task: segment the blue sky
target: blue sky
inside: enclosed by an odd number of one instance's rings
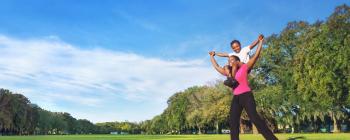
[[[273,33],[279,33],[289,21],[302,20],[312,22],[319,20],[325,20],[333,11],[336,6],[345,3],[349,5],[349,1],[344,0],[324,1],[299,0],[291,1],[244,1],[222,0],[117,0],[104,1],[92,0],[29,0],[25,1],[9,0],[1,0],[0,5],[0,50],[2,54],[0,58],[0,87],[9,89],[24,94],[33,102],[46,109],[53,111],[65,111],[70,113],[75,117],[88,119],[94,122],[113,121],[138,121],[149,119],[163,111],[166,107],[166,99],[176,92],[191,86],[209,84],[217,79],[222,78],[212,69],[208,60],[207,52],[211,50],[222,51],[230,51],[229,42],[233,39],[239,39],[243,45],[247,45],[256,39],[260,32],[267,36]]]

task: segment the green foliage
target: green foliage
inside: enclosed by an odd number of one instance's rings
[[[230,135],[224,134],[226,135],[71,135],[57,136],[53,135],[45,136],[2,136],[1,139],[12,140],[221,140],[230,139]],[[277,138],[282,140],[293,139],[317,140],[346,140],[350,139],[350,135],[346,133],[342,133],[338,134],[276,134]],[[241,140],[264,140],[263,136],[259,134],[243,134],[239,136]]]
[[[293,125],[301,123],[303,121],[320,121],[324,122],[326,117],[330,117],[335,122],[340,119],[345,120],[349,117],[343,110],[350,108],[349,99],[349,66],[350,47],[349,43],[350,37],[350,9],[347,5],[343,5],[336,8],[335,12],[324,22],[318,21],[313,24],[301,21],[288,23],[287,27],[278,35],[273,35],[268,38],[266,43],[268,47],[263,52],[261,60],[257,66],[256,75],[254,80],[261,81],[262,85],[257,91],[264,95],[257,97],[261,105],[274,105],[278,104],[282,110],[274,107],[274,111],[280,124],[285,125]],[[279,88],[276,91],[272,90],[275,86]],[[269,94],[276,94],[271,98]],[[264,99],[267,95],[268,100]],[[269,108],[265,106],[264,109]]]
[[[310,133],[310,129],[315,132],[319,131],[321,127],[327,127],[334,126],[334,132],[337,132],[338,124],[342,123],[350,125],[350,98],[349,94],[350,80],[349,76],[350,72],[350,6],[342,5],[336,8],[333,14],[325,21],[318,21],[312,24],[302,21],[296,21],[288,23],[281,33],[267,37],[265,46],[260,59],[249,77],[250,85],[253,89],[258,111],[261,116],[266,119],[269,127],[275,131],[286,131],[288,127],[300,132],[306,131]],[[87,120],[77,120],[68,113],[52,112],[42,109],[31,103],[27,98],[20,94],[14,94],[8,90],[0,89],[0,133],[5,134],[71,134],[108,133],[112,132],[132,134],[160,134],[209,133],[220,133],[222,129],[228,129],[228,121],[229,109],[232,98],[232,91],[223,85],[221,80],[210,86],[195,86],[176,93],[168,99],[168,106],[162,114],[156,116],[151,120],[147,120],[139,123],[125,122],[110,122],[94,124]],[[243,111],[242,119],[249,122],[247,115]]]
[[[146,132],[153,134],[164,134],[199,133],[204,133],[210,130],[215,129],[217,134],[219,133],[223,125],[227,127],[227,122],[230,102],[232,97],[231,95],[231,91],[220,82],[212,86],[197,86],[191,87],[181,92],[179,92],[170,97],[168,101],[168,107],[161,115],[157,116],[153,119],[145,122],[151,122],[149,123],[142,123],[145,125],[151,125],[150,129],[145,129]],[[158,124],[154,127],[159,128],[157,129],[153,128],[154,124]],[[148,128],[147,126],[142,128]]]
[[[291,127],[302,131],[302,126],[309,123],[319,126],[324,124],[336,126],[337,122],[348,120],[349,116],[345,110],[350,108],[349,96],[350,36],[350,11],[348,5],[340,5],[334,12],[325,22],[319,21],[312,24],[302,21],[296,21],[288,23],[286,28],[279,34],[272,35],[267,38],[266,45],[261,57],[250,77],[251,86],[254,90],[257,104],[257,109],[260,115],[265,118],[272,129],[277,130],[279,125],[283,128],[287,127]],[[227,122],[229,106],[232,96],[229,90],[219,83],[212,86],[194,87],[189,88],[172,96],[168,101],[168,107],[161,116],[157,116],[155,120],[161,120],[167,124],[162,127],[163,131],[170,132],[185,132],[188,130],[198,133],[213,130],[220,132],[219,129],[223,127],[228,127]],[[248,120],[247,116],[243,112],[243,119]],[[313,127],[313,131],[319,131],[317,127]]]

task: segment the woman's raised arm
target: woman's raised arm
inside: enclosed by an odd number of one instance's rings
[[[262,44],[264,39],[263,38],[259,40],[258,48],[257,49],[255,53],[251,59],[249,60],[247,64],[249,69],[252,69],[254,65],[258,59],[260,55],[262,48]]]
[[[210,51],[212,52],[209,52],[211,62],[213,67],[221,74],[225,76],[227,76],[227,74],[225,70],[223,69],[225,68],[220,67],[214,57],[215,56],[215,52],[214,51]]]

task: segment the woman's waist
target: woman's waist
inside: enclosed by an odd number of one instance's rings
[[[233,91],[234,95],[236,95],[251,91],[251,88],[247,85],[240,85],[236,87]]]

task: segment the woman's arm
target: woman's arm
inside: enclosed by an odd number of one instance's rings
[[[259,40],[258,48],[257,48],[256,52],[253,56],[248,62],[247,65],[248,65],[248,69],[252,69],[254,65],[258,59],[260,55],[262,48],[262,44],[264,39],[263,38]]]
[[[211,62],[214,68],[221,74],[227,76],[226,72],[225,72],[224,68],[220,67],[217,63],[214,57],[215,56],[215,52],[211,51],[213,52],[209,52],[210,56]]]

